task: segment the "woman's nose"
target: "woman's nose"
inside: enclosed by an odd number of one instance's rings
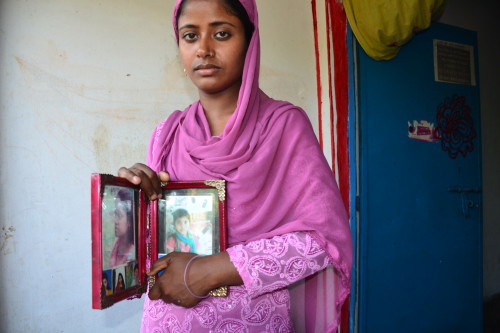
[[[204,36],[200,38],[199,47],[197,52],[197,56],[203,58],[210,57],[214,56],[214,50],[213,52],[212,42],[211,38],[208,36]]]

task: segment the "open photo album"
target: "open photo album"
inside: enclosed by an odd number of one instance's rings
[[[152,286],[157,277],[147,277],[146,271],[149,264],[173,251],[194,253],[202,255],[208,255],[224,251],[227,245],[226,192],[225,180],[187,181],[162,183],[162,199],[149,201],[140,187],[118,177],[104,174],[91,174],[92,281],[92,309],[103,309],[125,299],[138,298],[147,290],[147,285]],[[227,287],[222,287],[210,292],[211,296],[227,296]]]

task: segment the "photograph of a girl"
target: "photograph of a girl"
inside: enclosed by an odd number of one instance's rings
[[[104,258],[103,263],[108,262],[108,267],[112,268],[127,263],[125,262],[136,260],[135,241],[135,232],[134,215],[135,203],[133,199],[134,191],[131,189],[115,186],[106,186],[106,190],[112,195],[113,205],[109,205],[113,217],[112,221],[105,221],[103,218],[103,247],[109,244],[109,238],[115,239],[108,258]],[[103,250],[103,258],[106,252]]]
[[[113,292],[111,288],[110,289],[109,277],[110,271],[108,270],[107,272],[103,272],[102,274],[102,278],[101,295],[108,296],[112,294]]]
[[[125,281],[122,273],[120,272],[117,277],[116,280],[116,284],[114,289],[114,293],[117,293],[122,291],[125,290]]]
[[[165,244],[166,252],[167,254],[175,251],[178,252],[184,252],[197,253],[197,241],[190,230],[191,222],[191,217],[187,210],[182,208],[179,208],[172,213],[173,217],[173,224],[175,231],[168,236]]]
[[[186,252],[207,255],[213,254],[220,251],[220,246],[219,241],[220,237],[219,221],[218,190],[214,188],[191,188],[186,188],[173,190],[169,189],[163,190],[162,199],[158,200],[159,211],[158,216],[159,220],[158,229],[158,247],[159,259],[170,252]]]
[[[181,61],[186,74],[198,90],[198,99],[182,111],[175,111],[155,128],[151,137],[146,164],[138,163],[129,168],[121,167],[117,175],[141,187],[151,200],[161,199],[161,181],[223,179],[227,180],[228,249],[218,253],[202,256],[195,253],[174,251],[151,263],[146,274],[155,275],[161,270],[166,270],[148,291],[144,305],[141,332],[206,332],[210,331],[267,332],[334,332],[338,326],[341,306],[349,293],[352,258],[352,244],[347,215],[332,171],[324,156],[307,115],[302,109],[285,101],[274,100],[259,89],[260,43],[256,0],[176,0],[172,20]],[[210,297],[208,292],[221,286],[229,286],[228,297]]]

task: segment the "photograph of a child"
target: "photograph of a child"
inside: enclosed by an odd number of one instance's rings
[[[214,194],[199,188],[197,191],[173,191],[165,193],[164,199],[159,201],[159,217],[158,222],[159,238],[158,247],[159,257],[175,251],[178,252],[187,252],[208,255],[218,252],[218,216],[215,205],[217,204]]]
[[[107,185],[104,190],[102,202],[102,242],[103,270],[116,267],[127,263],[137,259],[135,243],[136,245],[137,224],[136,219],[137,215],[136,211],[137,207],[136,202],[136,193],[134,189],[119,186]]]
[[[186,209],[180,208],[175,210],[172,214],[173,218],[174,232],[170,234],[165,243],[166,253],[169,253],[174,251],[179,252],[184,252],[197,253],[196,246],[198,241],[193,235],[190,230],[191,224],[191,218],[189,213]]]

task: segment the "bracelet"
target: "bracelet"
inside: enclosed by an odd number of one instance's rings
[[[186,289],[192,296],[197,298],[200,299],[204,299],[209,297],[209,295],[204,296],[200,296],[196,295],[192,292],[188,286],[186,276],[187,276],[187,272],[190,265],[193,260],[199,257],[202,257],[202,255],[196,255],[191,258],[186,265],[184,272],[184,284]]]

